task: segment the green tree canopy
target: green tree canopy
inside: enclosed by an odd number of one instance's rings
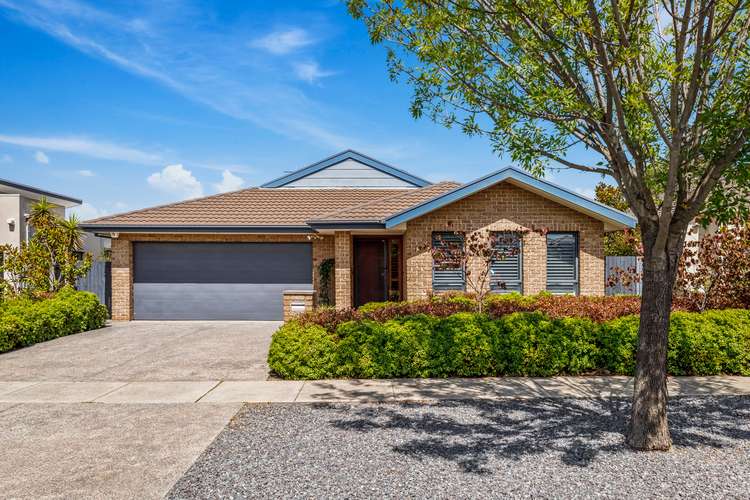
[[[610,256],[636,256],[641,254],[641,246],[640,233],[629,229],[610,232],[604,235],[604,247],[605,255]],[[629,211],[628,205],[620,189],[616,186],[611,185],[604,182],[599,182],[595,188],[595,199],[599,202],[621,211]]]
[[[634,400],[628,442],[637,449],[667,449],[671,442],[667,425],[666,357],[669,316],[678,266],[689,222],[699,216],[723,222],[747,213],[750,184],[750,58],[748,0],[348,0],[350,14],[365,21],[373,42],[386,44],[392,78],[404,77],[415,88],[411,111],[415,117],[426,115],[447,126],[460,126],[465,133],[488,136],[494,150],[540,176],[549,166],[561,166],[613,177],[639,224],[643,243],[644,275]]]
[[[415,87],[411,111],[416,118],[426,115],[447,126],[459,125],[465,133],[486,135],[497,152],[509,154],[512,160],[541,176],[550,163],[612,176],[623,186],[627,202],[637,217],[658,220],[658,212],[691,218],[700,211],[709,195],[713,195],[706,207],[710,216],[728,220],[740,209],[746,214],[750,176],[750,149],[747,138],[750,127],[750,54],[747,1],[718,0],[666,2],[591,0],[547,0],[528,2],[513,0],[350,0],[349,7],[354,16],[366,20],[373,43],[387,43],[390,72],[394,79],[403,76]],[[589,150],[591,162],[570,160],[565,153],[577,145]]]

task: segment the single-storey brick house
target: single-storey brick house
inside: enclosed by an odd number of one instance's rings
[[[510,232],[546,228],[549,232],[528,231],[516,234],[520,252],[492,269],[506,289],[528,294],[544,291],[604,295],[604,256],[602,239],[604,232],[635,226],[632,217],[514,168],[507,168],[468,183],[442,182],[434,184],[354,151],[346,151],[257,187],[100,218],[84,223],[85,230],[112,237],[112,317],[117,320],[144,319],[280,319],[291,311],[311,306],[321,286],[320,263],[334,258],[331,286],[336,307],[347,308],[371,301],[416,299],[438,291],[464,289],[464,270],[435,267],[429,246],[479,230]]]

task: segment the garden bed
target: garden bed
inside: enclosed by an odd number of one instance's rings
[[[269,365],[276,374],[287,379],[507,376],[544,376],[598,373],[631,375],[634,371],[638,324],[636,297],[593,298],[537,296],[491,299],[482,313],[475,312],[476,305],[468,298],[445,298],[411,303],[375,304],[351,311],[318,310],[285,324],[274,335],[269,354]],[[699,313],[676,311],[672,316],[669,341],[668,370],[671,375],[706,375],[727,374],[750,375],[750,310],[724,310]]]

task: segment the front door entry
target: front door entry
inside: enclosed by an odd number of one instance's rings
[[[354,306],[359,306],[372,301],[401,300],[401,258],[401,236],[395,237],[355,237],[354,242]]]

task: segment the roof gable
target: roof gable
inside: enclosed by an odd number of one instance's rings
[[[411,188],[428,186],[429,182],[399,169],[352,150],[347,150],[296,171],[273,180],[260,187],[267,188],[330,188],[334,187],[351,188]]]
[[[636,222],[634,218],[629,215],[578,194],[574,192],[545,180],[538,179],[522,171],[512,167],[508,167],[456,188],[443,194],[393,215],[385,220],[385,228],[391,228],[421,216],[469,196],[501,182],[508,181],[523,188],[604,222],[606,230],[613,230],[635,227]]]

